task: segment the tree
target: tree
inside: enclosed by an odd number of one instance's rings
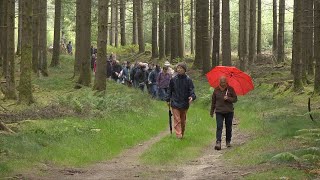
[[[138,37],[139,49],[139,53],[144,53],[145,51],[144,33],[143,28],[143,0],[137,0],[137,17],[138,33]]]
[[[213,38],[212,49],[213,47],[212,54],[212,67],[218,66],[219,65],[220,53],[220,0],[214,0],[214,9],[213,16],[214,14],[213,25],[214,30],[213,34]]]
[[[16,94],[15,79],[15,48],[14,39],[15,19],[15,0],[8,0],[7,13],[8,13],[7,18],[7,37],[8,35],[7,44],[7,56],[8,66],[8,70],[6,78],[6,85],[5,98],[8,99],[15,99],[17,98]]]
[[[107,37],[108,31],[107,32],[108,20],[108,8],[109,0],[99,0],[98,3],[99,8],[98,23],[98,35],[97,46],[98,50],[97,65],[97,69],[95,77],[94,85],[93,89],[96,90],[101,91],[105,91],[106,89],[106,72],[105,74],[107,64],[106,63],[107,54],[106,56],[107,41]]]
[[[278,40],[278,48],[277,52],[278,54],[277,59],[278,63],[279,63],[283,62],[285,57],[284,56],[284,28],[285,22],[284,24],[285,18],[285,0],[279,0],[279,17]]]
[[[133,27],[132,34],[133,32],[132,37],[132,44],[136,45],[138,41],[137,38],[138,40],[137,35],[137,1],[139,0],[133,0],[133,9],[132,13],[133,11],[132,19],[133,17],[132,22],[132,29]]]
[[[247,5],[246,0],[240,0],[239,3],[239,47],[240,45],[239,50],[240,70],[245,71],[247,47]]]
[[[7,76],[8,68],[8,59],[7,54],[9,53],[5,50],[7,46],[8,36],[7,21],[7,17],[8,13],[7,12],[8,2],[9,1],[5,0],[2,3],[3,7],[2,8],[2,12],[3,16],[2,19],[2,28],[1,26],[2,32],[2,38],[1,40],[2,44],[1,46],[3,50],[2,51],[2,70],[3,68],[2,76],[6,77]]]
[[[294,8],[293,27],[293,51],[296,53],[292,54],[292,60],[294,64],[294,77],[293,90],[296,92],[303,90],[302,77],[302,71],[301,66],[302,62],[301,43],[302,42],[301,29],[302,13],[301,6],[302,1],[300,0],[294,0]]]
[[[200,22],[201,24],[202,47],[210,47],[209,44],[209,4],[209,0],[198,0],[199,3],[201,3],[201,9],[202,7],[201,13],[201,17],[202,17]],[[203,70],[203,74],[205,74],[210,71],[211,67],[210,58],[210,48],[202,48],[202,55],[201,55],[203,63],[202,70]]]
[[[74,77],[80,73],[81,62],[80,55],[80,38],[81,40],[80,31],[80,17],[81,13],[80,8],[80,2],[82,1],[76,0],[76,31],[75,46],[76,46],[74,67]]]
[[[156,1],[152,1],[152,58],[157,58],[159,56],[158,45],[158,2]]]
[[[54,38],[53,51],[52,60],[50,65],[51,67],[55,67],[59,65],[60,64],[59,60],[60,50],[60,39],[61,21],[61,0],[55,0],[55,10],[54,27]]]
[[[21,51],[20,76],[20,80],[18,89],[19,93],[19,103],[24,103],[29,105],[33,103],[34,101],[32,93],[31,75],[32,67],[32,15],[33,17],[32,8],[32,1],[28,0],[22,0],[22,34]]]
[[[90,37],[91,31],[91,0],[78,0],[79,2],[79,13],[80,11],[79,18],[79,23],[80,21],[79,30],[80,35],[79,33],[80,40],[78,41],[79,43],[79,48],[80,52],[79,53],[79,57],[81,62],[80,69],[80,75],[78,81],[78,85],[89,86],[91,82],[90,57],[91,58],[90,54],[90,50],[91,36]],[[77,84],[76,88],[80,88]]]
[[[33,46],[32,51],[33,49],[32,58],[32,68],[34,73],[38,73],[39,65],[39,27],[40,29],[39,22],[39,10],[40,12],[39,5],[39,0],[33,0],[33,24],[32,22],[33,30],[33,43],[32,41]]]
[[[126,12],[126,0],[120,0],[120,18],[121,34],[121,46],[125,46],[126,44],[126,17],[125,18]]]
[[[4,20],[4,0],[0,0],[0,39],[1,37],[0,46],[0,68],[3,64],[3,56],[4,48],[5,46],[3,37],[4,37],[3,31],[4,29],[4,24],[3,26]],[[4,74],[0,72],[0,77]]]
[[[40,0],[39,3],[40,8],[39,9],[39,19],[40,23],[39,36],[39,65],[40,71],[43,76],[48,76],[47,61],[47,0]]]
[[[182,31],[183,27],[182,29],[183,23],[182,25],[181,11],[180,9],[181,5],[180,0],[176,0],[176,9],[175,13],[177,14],[176,18],[177,24],[176,23],[177,27],[177,37],[178,47],[177,56],[181,58],[185,57],[184,56],[184,48],[183,37],[182,37],[184,33]]]
[[[115,47],[118,47],[119,45],[119,33],[118,28],[119,24],[118,20],[119,22],[119,5],[118,0],[115,0],[115,21],[114,25],[115,31]]]
[[[165,57],[165,0],[160,0],[159,3],[159,57],[160,59],[164,59]]]
[[[202,44],[201,27],[201,14],[202,16],[201,9],[201,3],[198,2],[200,1],[195,1],[195,6],[196,10],[195,15],[195,27],[196,25],[195,34],[195,58],[194,62],[193,67],[198,69],[202,68],[203,64],[202,55]]]
[[[169,14],[170,14],[170,1],[172,0],[165,0],[166,7],[164,8],[166,8],[165,12],[166,10],[165,25],[165,54],[168,58],[171,54],[171,33],[172,35],[171,30],[171,18]]]
[[[109,30],[110,46],[113,46],[114,42],[115,22],[115,5],[116,1],[115,3],[116,0],[110,0],[111,2],[111,6],[110,4],[111,10],[111,15],[110,20],[111,18],[111,23],[110,23],[111,25]]]
[[[22,14],[21,16],[22,9],[21,4],[21,0],[18,0],[18,33],[17,46],[16,55],[20,56],[21,54],[21,30],[22,28],[21,29],[22,20],[21,22],[22,18]]]
[[[255,58],[256,50],[255,52],[256,42],[256,0],[251,0],[250,3],[250,20],[249,37],[249,55],[248,64],[250,67],[253,63]]]
[[[230,4],[229,6],[230,0],[225,0],[223,1],[222,2],[222,65],[226,66],[230,66],[232,65],[231,58],[231,49],[230,30]]]
[[[261,54],[261,0],[258,0],[258,11],[257,26],[257,53],[258,55]]]
[[[277,31],[278,27],[277,29],[277,21],[278,23],[277,18],[277,0],[273,0],[273,42],[272,51],[274,56],[276,57],[277,53],[278,46]]]
[[[194,54],[194,0],[190,0],[190,48],[191,54]]]
[[[318,28],[315,28],[314,37],[314,48],[318,50],[316,50],[314,51],[314,55],[316,63],[315,70],[315,74],[314,89],[314,93],[320,95],[320,50],[319,52],[320,46],[320,1],[316,0],[314,2],[314,26]]]

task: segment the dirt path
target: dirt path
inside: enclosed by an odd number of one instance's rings
[[[214,144],[212,144],[204,150],[203,155],[197,159],[189,162],[181,166],[172,166],[158,167],[142,165],[139,161],[139,156],[149,148],[168,134],[168,132],[163,132],[157,136],[124,152],[117,157],[109,161],[98,163],[83,169],[79,168],[59,168],[46,165],[40,168],[40,173],[32,174],[23,174],[16,176],[16,178],[27,179],[96,179],[189,179],[187,180],[196,179],[241,179],[242,176],[250,173],[248,170],[233,166],[228,165],[222,158],[222,155],[228,150],[224,144],[221,151],[215,151],[213,148]],[[248,140],[248,136],[239,133],[235,126],[233,135],[234,137],[233,146],[239,146]]]

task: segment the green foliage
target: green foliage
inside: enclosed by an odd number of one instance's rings
[[[303,170],[299,170],[294,168],[285,167],[281,167],[279,168],[277,167],[263,172],[250,175],[246,177],[245,178],[245,179],[250,180],[254,180],[258,179],[260,180],[279,179],[301,179],[310,179],[312,176],[305,174]]]
[[[271,161],[278,162],[292,162],[299,161],[299,158],[291,153],[287,152],[283,152],[285,153],[281,153],[276,155],[271,158]]]

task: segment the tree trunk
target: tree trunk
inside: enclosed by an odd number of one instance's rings
[[[4,4],[3,6],[4,0],[0,0],[0,39],[1,37],[0,46],[0,67],[2,67],[3,63],[3,53],[5,46],[3,39],[4,35],[3,36],[4,24],[3,26],[4,19],[3,21],[4,17]],[[3,74],[3,72],[0,72],[0,78]]]
[[[59,65],[60,64],[59,60],[60,50],[60,38],[61,20],[61,0],[55,0],[55,11],[54,28],[54,40],[53,51],[52,60],[50,65],[51,67],[55,67]]]
[[[171,54],[171,33],[172,35],[171,30],[171,18],[167,17],[165,19],[165,53],[168,58]],[[170,9],[171,9],[170,5],[170,1],[172,0],[167,0],[165,1],[166,3],[166,14],[170,14]]]
[[[139,0],[133,0],[133,22],[132,20],[133,24],[132,39],[132,44],[136,45],[138,44],[137,35],[137,1]]]
[[[194,54],[194,0],[190,0],[190,46],[191,54]]]
[[[176,0],[176,9],[177,17],[176,15],[177,27],[177,34],[178,50],[177,55],[179,58],[183,58],[184,57],[184,53],[183,49],[184,51],[183,39],[182,34],[183,36],[182,30],[182,26],[183,26],[181,18],[181,8],[180,10],[181,5],[180,0]]]
[[[91,0],[78,0],[80,1],[79,5],[80,11],[80,16],[79,14],[80,20],[80,24],[79,28],[80,36],[81,37],[79,41],[80,45],[79,44],[81,66],[80,67],[80,74],[78,82],[78,84],[85,86],[90,86],[91,80],[90,59],[91,58],[90,54],[90,50],[91,36],[90,37],[91,31]],[[77,85],[76,88],[78,87]]]
[[[220,0],[214,0],[214,10],[213,15],[214,13],[213,26],[213,40],[212,47],[213,45],[212,56],[212,67],[218,66],[220,64],[219,60],[220,62]]]
[[[40,5],[39,3],[40,8],[39,15],[40,15],[39,19],[40,23],[39,42],[39,67],[42,75],[46,77],[48,76],[47,61],[47,0],[40,0]]]
[[[121,46],[125,46],[126,44],[126,0],[120,0],[120,18],[121,34]]]
[[[302,6],[302,1],[300,0],[294,0],[294,8],[293,27],[293,41],[294,47],[293,51],[295,51],[295,53],[293,57],[292,57],[294,64],[294,83],[293,90],[296,92],[303,90],[302,77],[302,73],[301,75],[302,69],[302,59],[301,44],[302,40],[301,31],[302,13],[301,4]]]
[[[246,63],[246,58],[247,40],[246,42],[247,36],[247,5],[246,0],[240,0],[239,3],[239,47],[239,54],[240,66],[240,70],[245,71]]]
[[[1,28],[2,28],[2,40],[1,38],[2,46],[2,50],[3,48],[2,55],[2,67],[3,73],[2,71],[2,76],[6,77],[8,72],[8,54],[7,50],[3,50],[7,48],[8,35],[8,31],[7,26],[8,26],[7,22],[7,18],[8,12],[7,14],[8,6],[8,2],[9,1],[5,0],[3,2],[3,20]]]
[[[119,27],[118,29],[119,25],[119,4],[118,2],[120,1],[116,0],[115,1],[115,25],[114,23],[115,27],[115,47],[119,47],[119,29],[118,31]]]
[[[278,27],[277,29],[277,0],[273,0],[273,47],[272,51],[275,58],[277,54],[278,45],[277,32]]]
[[[261,0],[258,0],[258,11],[257,26],[257,53],[258,55],[261,54],[261,19],[262,21],[261,16]]]
[[[213,20],[214,16],[213,14],[214,0],[209,0],[209,10],[210,8],[209,19],[210,24],[209,27],[209,53],[212,54],[212,50],[213,38]]]
[[[249,38],[249,55],[248,64],[250,67],[253,63],[254,62],[256,53],[255,49],[256,45],[256,0],[251,0],[250,3],[250,21]]]
[[[110,46],[113,46],[114,45],[114,41],[115,27],[115,1],[117,0],[110,0],[111,4],[110,6],[111,8],[111,13],[110,20],[111,20],[109,31],[109,37],[110,39],[109,38],[110,44],[109,42]]]
[[[224,0],[222,3],[222,65],[226,66],[230,66],[232,65],[231,58],[231,49],[230,30],[230,4],[229,6],[230,0]]]
[[[181,21],[181,39],[182,43],[181,41],[182,47],[180,51],[182,52],[180,52],[183,58],[185,55],[185,34],[184,19],[185,14],[184,9],[184,0],[181,0],[181,13],[180,17]]]
[[[285,10],[285,0],[279,0],[279,17],[278,40],[278,55],[277,59],[278,63],[279,63],[283,62],[285,57],[284,56],[284,32]]]
[[[152,3],[152,58],[156,58],[159,57],[158,44],[158,2],[154,1]]]
[[[18,0],[18,33],[17,46],[16,55],[20,56],[21,54],[21,29],[22,29],[21,27],[22,21],[21,22],[22,18],[21,12],[22,14],[21,0]]]
[[[307,27],[307,35],[308,33],[307,41],[310,43],[307,43],[307,58],[306,56],[307,63],[306,61],[307,68],[306,68],[308,75],[314,76],[314,50],[313,52],[314,47],[314,43],[313,39],[314,35],[314,24],[313,20],[314,14],[314,0],[309,0],[307,4],[307,11],[306,15]]]
[[[201,14],[202,16],[201,9],[201,3],[198,2],[200,1],[195,1],[196,12],[195,17],[195,27],[196,25],[195,34],[195,39],[196,37],[195,44],[195,58],[193,66],[194,68],[199,69],[203,67],[202,52],[202,43],[201,26]]]
[[[81,0],[76,0],[76,35],[75,44],[76,48],[74,49],[76,50],[75,53],[74,72],[74,76],[80,74],[81,61],[80,56],[80,38],[81,40],[80,31],[80,22],[81,24],[80,17],[81,13],[80,8],[80,4]]]
[[[315,59],[316,63],[315,70],[314,91],[314,94],[319,95],[320,95],[320,50],[319,52],[320,46],[320,1],[316,1],[318,0],[314,1],[314,26],[318,28],[315,28],[314,31],[314,48],[316,49],[314,52]]]
[[[178,33],[178,29],[179,23],[178,25],[177,10],[178,9],[177,6],[179,4],[175,3],[177,2],[177,0],[173,0],[171,1],[170,10],[172,11],[170,11],[172,15],[171,20],[171,61],[177,58],[178,57],[179,49],[178,51],[179,45],[178,38],[179,34]]]
[[[105,91],[106,89],[106,73],[105,73],[107,66],[106,62],[107,56],[106,52],[107,44],[107,36],[108,30],[107,32],[108,20],[108,8],[109,0],[99,0],[98,3],[99,8],[98,23],[98,36],[97,45],[98,51],[97,49],[98,54],[96,67],[97,67],[93,89],[99,91]]]
[[[34,101],[32,93],[32,82],[31,78],[32,64],[32,19],[33,15],[32,10],[32,0],[22,0],[22,40],[21,51],[20,76],[20,80],[18,89],[19,93],[19,103],[23,103],[29,105],[33,103]]]
[[[159,57],[160,59],[164,59],[165,57],[165,2],[164,0],[160,0],[159,3]]]
[[[8,99],[15,99],[17,98],[16,94],[15,79],[15,48],[14,39],[15,19],[15,0],[8,0],[7,13],[8,11],[7,20],[7,52],[8,68],[8,72],[6,78],[6,89],[5,98]]]
[[[39,22],[39,0],[33,0],[33,24],[32,22],[33,28],[33,46],[32,51],[33,49],[32,58],[32,66],[33,72],[37,74],[38,73],[39,65],[39,27],[40,29]]]
[[[202,65],[203,74],[205,74],[210,71],[211,67],[210,59],[209,36],[209,0],[201,0],[201,15],[201,29],[202,43],[202,47],[204,47],[206,48],[202,48],[202,55],[203,67]],[[197,1],[200,2],[200,0]]]
[[[144,53],[145,51],[144,33],[143,28],[144,28],[143,25],[143,0],[137,0],[137,17],[138,33],[138,37],[139,49],[139,53]]]

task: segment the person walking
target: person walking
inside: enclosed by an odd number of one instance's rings
[[[219,83],[219,87],[215,88],[215,89],[212,95],[212,99],[210,115],[212,118],[216,113],[216,125],[217,123],[216,132],[216,141],[215,150],[221,150],[221,139],[223,127],[223,121],[225,121],[226,129],[226,145],[227,147],[231,147],[232,128],[232,123],[234,114],[234,110],[233,103],[237,102],[237,96],[233,87],[229,86],[226,77],[222,76],[221,76],[219,80],[220,84]]]
[[[194,85],[190,77],[186,75],[186,73],[187,67],[185,63],[180,63],[178,64],[177,65],[177,70],[178,74],[170,80],[168,91],[167,95],[165,100],[167,101],[169,107],[173,108],[172,109],[174,120],[174,127],[177,139],[181,139],[184,137],[186,122],[186,118],[187,112],[191,103],[196,99],[196,96],[194,90]]]

